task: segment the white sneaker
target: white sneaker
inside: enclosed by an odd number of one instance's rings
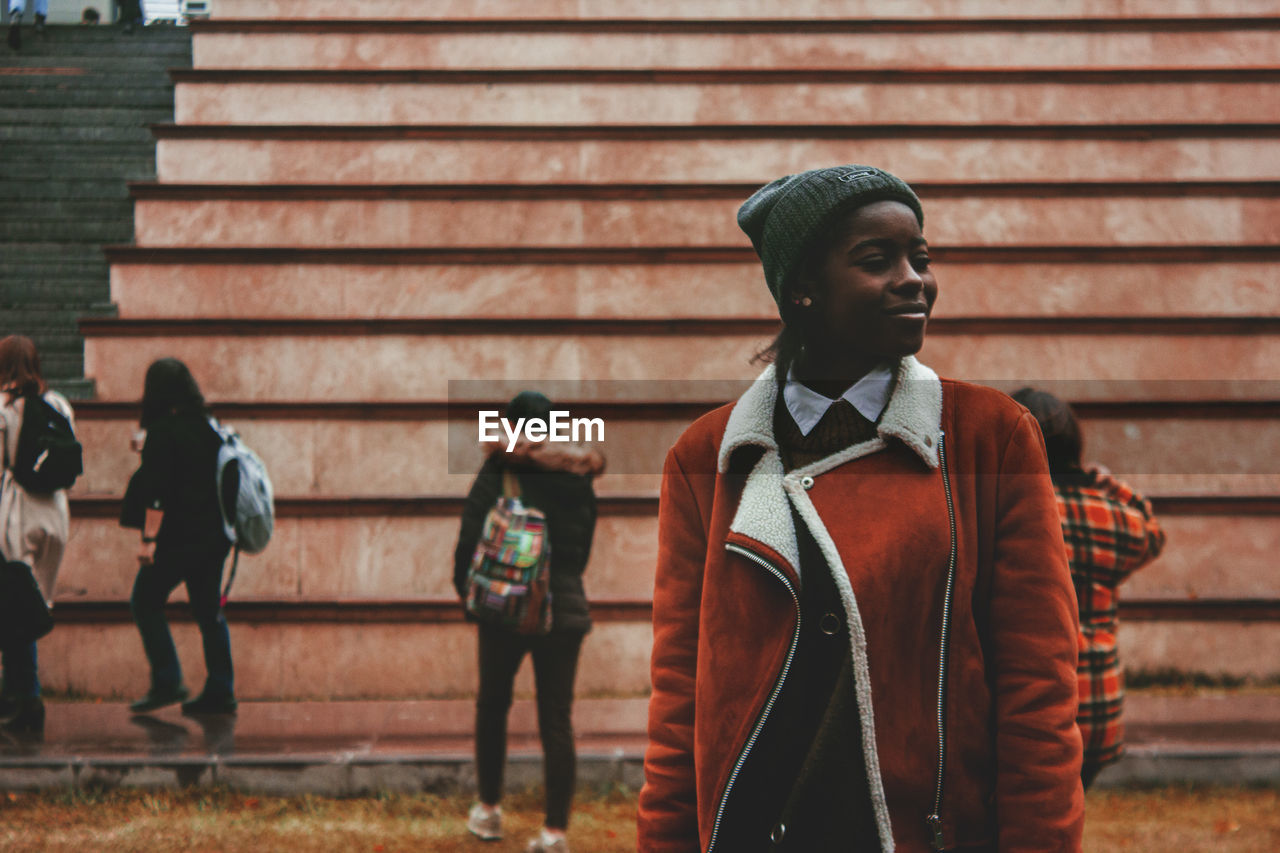
[[[537,837],[531,839],[525,849],[525,853],[569,853],[566,836],[551,836],[544,832]]]
[[[501,808],[490,810],[480,803],[475,803],[469,813],[466,826],[471,833],[480,839],[486,841],[493,841],[502,839],[501,818]]]

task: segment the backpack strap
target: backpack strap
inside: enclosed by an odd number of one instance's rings
[[[506,498],[521,498],[521,491],[519,481],[517,475],[511,468],[508,467],[503,470],[503,496]]]
[[[239,544],[233,545],[233,560],[227,581],[220,597],[220,606],[225,607],[229,598],[229,593],[235,578],[238,565],[238,559],[240,551]]]

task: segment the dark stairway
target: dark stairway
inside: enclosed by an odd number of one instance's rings
[[[119,27],[49,26],[43,35],[24,25],[22,47],[17,52],[0,46],[0,219],[0,335],[19,333],[33,337],[41,352],[43,370],[54,386],[73,398],[92,397],[92,383],[84,378],[83,343],[76,324],[80,317],[113,314],[103,245],[132,242],[133,212],[126,182],[154,179],[154,143],[148,125],[173,120],[173,88],[166,70],[191,66],[191,38],[186,27],[150,26],[125,35]]]

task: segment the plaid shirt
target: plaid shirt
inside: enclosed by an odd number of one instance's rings
[[[1095,771],[1117,760],[1123,751],[1123,730],[1120,717],[1123,698],[1123,680],[1116,649],[1118,586],[1132,573],[1155,558],[1164,546],[1166,536],[1153,516],[1150,503],[1130,487],[1106,475],[1098,475],[1091,484],[1055,484],[1065,541],[1080,611],[1081,630],[1078,675],[1080,705],[1078,719],[1084,742],[1084,767]]]

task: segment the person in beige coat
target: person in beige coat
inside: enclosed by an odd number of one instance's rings
[[[17,483],[10,469],[16,454],[24,407],[23,397],[38,394],[72,422],[72,408],[62,395],[49,390],[41,374],[37,350],[33,342],[25,336],[9,336],[0,340],[0,446],[3,450],[4,469],[0,473],[0,550],[6,559],[22,561],[29,565],[46,601],[52,605],[54,590],[69,531],[69,506],[65,490],[59,490],[47,495],[29,493]],[[45,716],[37,670],[37,646],[32,642],[0,650],[3,669],[3,688],[0,692],[0,716],[7,731],[26,734],[38,733],[43,730]]]

